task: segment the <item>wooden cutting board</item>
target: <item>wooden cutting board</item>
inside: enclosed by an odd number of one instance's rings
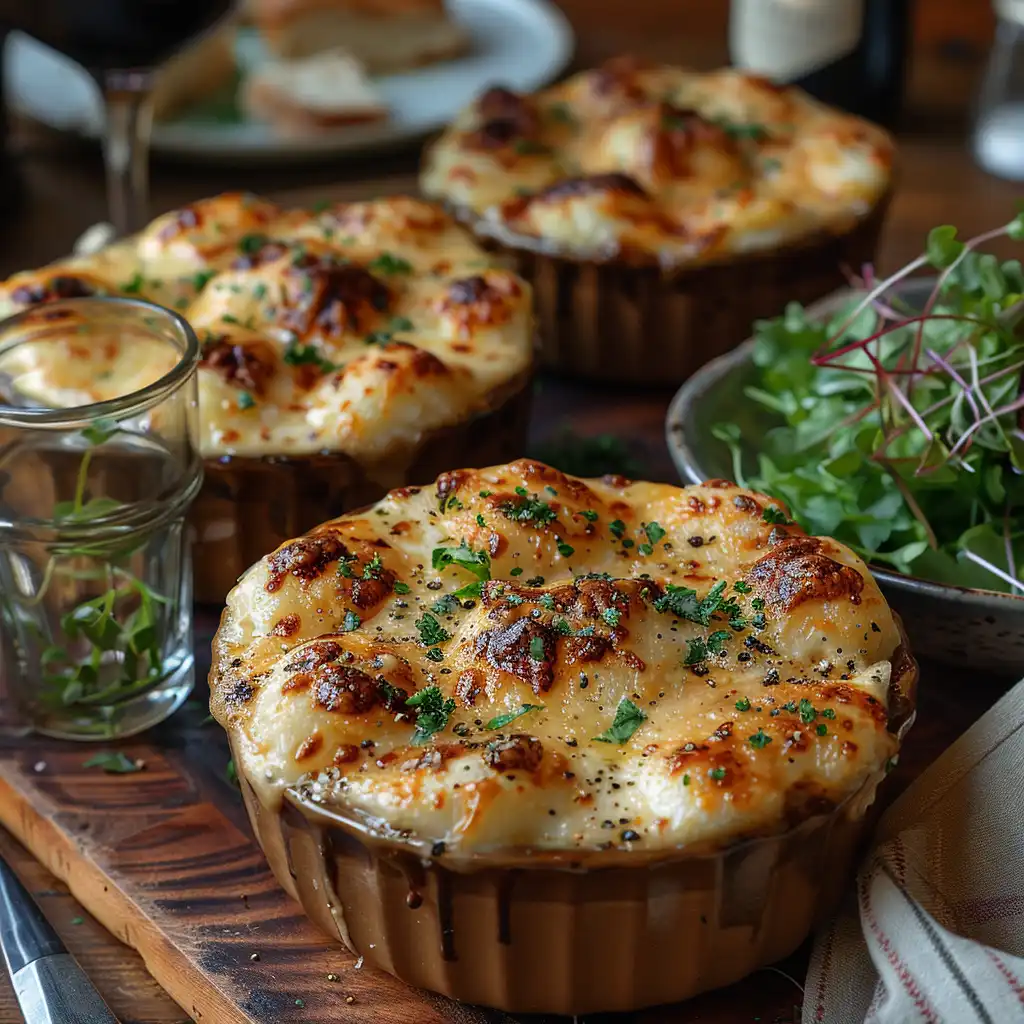
[[[513,1024],[510,1015],[460,1005],[410,988],[383,973],[360,967],[348,951],[319,932],[276,884],[249,829],[239,791],[226,775],[227,745],[219,727],[206,721],[206,707],[198,699],[139,741],[120,745],[127,755],[145,761],[144,771],[119,776],[83,766],[93,747],[38,738],[4,739],[0,746],[0,821],[117,937],[140,952],[152,974],[195,1021],[212,1024]],[[805,950],[783,965],[786,974],[766,970],[729,989],[674,1007],[662,1007],[629,1017],[637,1024],[680,1024],[684,1022],[795,1021],[802,996],[788,974],[802,979],[806,963]],[[926,668],[922,682],[922,708],[895,779],[905,784],[998,697],[998,688],[950,686],[949,671]],[[204,614],[197,623],[198,678],[205,679],[215,615]],[[532,1024],[554,1024],[556,1018],[531,1018]]]

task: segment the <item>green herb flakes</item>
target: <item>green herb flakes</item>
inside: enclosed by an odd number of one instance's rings
[[[602,733],[594,738],[596,741],[619,744],[627,742],[648,717],[636,704],[623,696],[618,705],[614,719],[610,727]]]
[[[372,260],[368,266],[370,271],[387,275],[411,274],[413,267],[407,260],[387,252],[383,252]]]
[[[141,762],[131,759],[121,751],[104,751],[96,754],[83,762],[83,768],[89,768],[100,767],[105,773],[122,774],[140,772],[144,766]]]
[[[757,749],[763,748],[772,742],[771,736],[765,733],[763,729],[759,728],[756,733],[748,737],[748,741],[750,745]]]
[[[501,714],[492,718],[485,724],[484,728],[491,731],[503,728],[507,725],[528,713],[532,711],[543,710],[543,705],[533,705],[528,703],[523,705],[518,710]]]
[[[546,659],[543,638],[534,636],[531,640],[529,646],[529,655],[531,659],[537,662],[544,662]]]
[[[407,699],[406,706],[416,710],[415,730],[411,739],[412,745],[422,745],[428,742],[434,734],[446,728],[451,715],[457,709],[454,699],[444,697],[443,692],[436,686],[431,686],[415,693]]]
[[[425,613],[415,621],[415,626],[419,632],[420,642],[427,646],[432,646],[443,643],[451,639],[451,635],[445,630],[431,613]]]

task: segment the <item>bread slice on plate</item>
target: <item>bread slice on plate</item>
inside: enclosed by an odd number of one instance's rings
[[[162,121],[173,119],[188,108],[229,85],[237,74],[234,46],[237,27],[235,19],[227,18],[220,22],[160,67],[156,76],[153,98],[153,118]]]
[[[363,64],[369,74],[388,74],[459,56],[468,48],[468,36],[462,27],[448,17],[443,0],[248,0],[247,14],[260,32],[267,49],[279,58],[294,59],[341,46]]]
[[[241,93],[241,105],[249,116],[270,122],[279,134],[290,136],[305,135],[345,125],[385,120],[389,112],[370,84],[360,63],[344,50],[336,49],[301,59],[288,61],[270,61],[253,68],[243,82]]]

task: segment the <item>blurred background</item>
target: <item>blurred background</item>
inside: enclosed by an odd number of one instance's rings
[[[413,190],[419,141],[462,106],[484,84],[497,80],[524,88],[625,52],[701,69],[717,67],[740,55],[748,64],[781,60],[778,38],[762,38],[753,0],[551,0],[460,0],[449,5],[450,18],[466,27],[467,41],[443,41],[450,51],[420,67],[389,69],[369,80],[375,98],[354,94],[353,105],[387,107],[383,122],[323,126],[290,134],[251,123],[253,114],[238,111],[239,68],[216,71],[218,48],[189,46],[192,62],[176,70],[177,88],[169,98],[158,73],[151,192],[141,219],[219,190],[244,188],[307,200],[320,189],[333,198]],[[886,262],[911,258],[928,226],[947,219],[970,233],[1000,220],[1021,191],[1018,184],[985,173],[972,153],[972,127],[983,90],[987,107],[1021,99],[1020,4],[1000,0],[1001,32],[995,10],[986,0],[866,0],[867,27],[859,44],[868,70],[890,90],[873,107],[861,81],[837,90],[836,80],[808,83],[830,100],[867,103],[867,113],[889,122],[901,138],[903,187],[887,224]],[[45,262],[67,252],[85,227],[110,217],[101,152],[94,138],[102,129],[100,91],[89,78],[16,32],[7,39],[4,74],[9,118],[3,197],[9,212],[0,258],[3,273]],[[179,51],[183,41],[226,13],[225,0],[133,4],[118,0],[76,5],[68,0],[6,1],[0,7],[6,26],[20,28],[88,65],[112,95],[139,82],[102,76],[118,64],[154,64]],[[998,140],[1000,171],[1024,177],[1024,121],[1012,112]],[[817,6],[832,20],[863,9],[859,0]],[[254,59],[250,43],[259,32],[250,25],[242,28],[249,62],[268,59],[265,47]],[[338,89],[358,90],[342,69],[331,68]],[[122,104],[111,123],[129,131],[131,111]],[[416,45],[392,35],[385,52]],[[371,40],[369,54],[369,70],[382,61]],[[897,82],[905,72],[905,101],[899,104]]]

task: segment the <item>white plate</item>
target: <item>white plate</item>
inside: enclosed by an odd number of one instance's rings
[[[234,123],[204,123],[186,118],[154,125],[152,144],[154,152],[224,163],[253,161],[283,163],[347,153],[365,153],[416,139],[445,125],[474,96],[490,85],[500,84],[521,92],[535,90],[553,79],[567,65],[573,50],[573,33],[563,14],[547,0],[449,0],[449,13],[469,31],[472,47],[465,57],[373,80],[390,111],[390,120],[379,124],[346,127],[303,140],[282,140],[265,124],[253,121]],[[102,111],[98,89],[82,68],[51,49],[19,33],[12,33],[6,46],[5,79],[8,99],[15,110],[50,126],[95,138],[101,133]],[[259,47],[250,30],[242,30],[238,46],[240,63],[250,63]]]

